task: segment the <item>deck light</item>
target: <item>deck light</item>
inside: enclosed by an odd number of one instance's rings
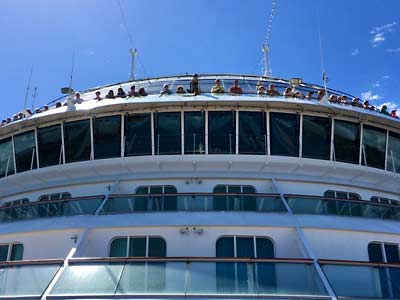
[[[289,82],[291,86],[301,85],[303,82],[301,78],[291,78]]]

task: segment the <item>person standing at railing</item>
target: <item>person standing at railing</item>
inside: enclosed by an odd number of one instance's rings
[[[390,114],[393,118],[399,119],[399,118],[396,113],[396,109],[393,109]]]
[[[126,98],[126,94],[122,88],[120,87],[119,89],[118,87],[117,96],[115,97],[120,98]]]
[[[238,82],[239,81],[235,79],[234,82],[233,86],[230,87],[229,92],[231,94],[237,94],[239,95],[243,93],[242,88],[239,86]]]
[[[276,90],[274,84],[270,83],[272,84],[269,84],[269,87],[266,93],[268,94],[266,95],[273,96],[280,96],[280,95],[279,91]]]
[[[220,79],[216,79],[215,81],[215,85],[212,87],[211,92],[212,93],[221,94],[225,92],[224,89],[224,88],[221,84],[221,83]]]
[[[257,88],[257,95],[263,97],[267,95],[267,92],[264,86],[263,85],[259,85]]]
[[[106,96],[107,99],[115,99],[114,91],[113,90],[109,90],[108,94]]]
[[[128,94],[128,97],[137,97],[138,95],[138,94],[135,90],[135,85],[132,85]]]
[[[176,90],[176,94],[185,94],[185,90],[183,86],[178,86]]]
[[[80,104],[84,101],[83,100],[80,96],[80,94],[78,91],[75,95],[74,104]]]
[[[95,95],[97,96],[94,98],[94,100],[101,101],[102,99],[101,95],[100,97],[101,93],[100,91],[96,91]]]
[[[194,74],[192,79],[190,83],[190,89],[188,91],[189,93],[193,93],[195,95],[200,95],[201,92],[199,80],[199,76],[198,74]]]
[[[160,92],[160,96],[167,95],[171,95],[172,93],[173,92],[169,89],[169,85],[168,84],[164,84],[163,87],[163,88]]]
[[[284,92],[284,97],[293,97],[292,89],[293,88],[289,86],[289,87],[286,88]]]
[[[311,91],[310,90],[307,94],[306,99],[311,101],[313,98],[313,92]]]

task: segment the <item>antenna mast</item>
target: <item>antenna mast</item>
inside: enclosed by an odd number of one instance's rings
[[[131,48],[130,50],[131,60],[131,70],[130,81],[134,80],[135,79],[134,76],[135,58],[135,57],[137,54],[137,50],[136,48],[134,49]]]
[[[262,47],[262,51],[264,55],[264,76],[268,77],[272,76],[270,68],[269,52],[270,50],[270,38],[272,30],[272,25],[277,5],[277,0],[272,0],[272,4],[271,11],[268,22],[267,27],[267,29],[264,43]]]
[[[28,94],[29,92],[30,86],[33,70],[33,65],[30,70],[30,73],[27,87],[25,97],[23,110],[25,110],[27,105]]]

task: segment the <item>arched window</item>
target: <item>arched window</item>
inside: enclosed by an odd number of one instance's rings
[[[264,262],[251,263],[243,262],[217,262],[216,268],[217,276],[217,288],[219,292],[226,292],[247,293],[252,290],[248,283],[248,274],[255,274],[258,287],[260,293],[272,293],[276,288],[276,273],[274,263]],[[216,257],[245,258],[258,258],[271,259],[275,257],[273,242],[268,237],[245,236],[226,236],[218,239],[216,245]]]
[[[0,245],[0,262],[22,260],[24,247],[23,249],[23,244],[19,243],[12,243],[10,244],[4,244]]]
[[[250,196],[246,196],[246,194],[255,194],[256,191],[254,187],[249,185],[218,185],[214,187],[213,194],[237,194],[235,195],[229,195],[213,196],[213,204],[214,210],[221,211],[256,211],[256,197]]]
[[[177,211],[177,199],[176,195],[177,191],[176,187],[169,185],[162,185],[158,186],[141,186],[136,189],[136,195],[149,195],[146,197],[139,197],[135,198],[135,210],[142,211]]]
[[[361,198],[359,194],[350,192],[340,191],[328,190],[324,192],[324,197],[326,198],[330,198],[348,200],[361,200]]]
[[[164,239],[160,237],[152,236],[139,236],[135,237],[118,237],[113,239],[110,245],[110,249],[109,253],[110,257],[166,257],[166,243]]]

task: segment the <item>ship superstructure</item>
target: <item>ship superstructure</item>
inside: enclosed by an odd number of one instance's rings
[[[174,91],[179,86],[189,87],[191,75],[145,79],[95,88],[81,93],[82,104],[54,104],[47,110],[0,127],[0,295],[4,297],[36,299],[195,298],[300,298],[304,299],[343,298],[400,299],[399,220],[400,216],[400,120],[364,108],[328,102],[326,97],[320,100],[276,95],[257,95],[257,86],[273,84],[280,93],[291,84],[288,80],[247,75],[212,74],[199,76],[201,94],[159,95],[164,83]],[[94,100],[96,90],[105,96],[109,90],[128,90],[133,85],[145,88],[148,96]],[[236,78],[243,90],[242,94],[213,94],[209,92],[216,79],[220,80],[227,90]],[[295,90],[305,94],[311,91],[316,95],[323,87],[298,81]],[[344,95],[340,91],[326,90],[327,94]]]

